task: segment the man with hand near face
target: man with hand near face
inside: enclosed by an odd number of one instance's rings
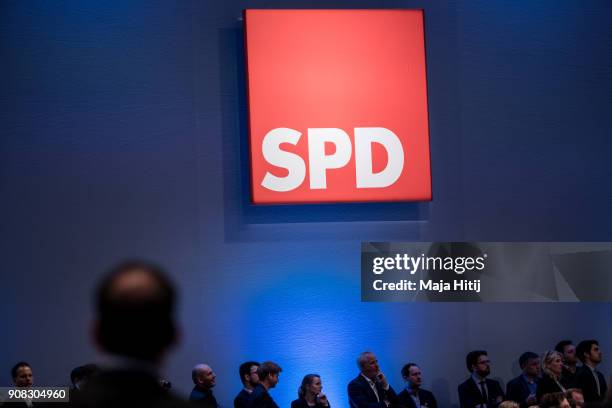
[[[357,360],[357,364],[361,373],[349,383],[348,388],[349,402],[351,408],[386,408],[398,406],[398,398],[395,392],[388,382],[385,376],[381,371],[376,357],[373,353],[368,351],[360,354]]]
[[[433,394],[429,391],[421,388],[422,384],[422,375],[420,367],[414,363],[408,363],[402,368],[401,373],[403,378],[406,382],[407,386],[403,391],[398,394],[398,399],[401,406],[408,408],[419,408],[423,407],[432,408],[437,408],[437,402]]]
[[[486,350],[476,350],[468,353],[466,357],[466,366],[472,375],[463,383],[458,388],[460,408],[496,408],[504,399],[504,394],[499,382],[487,378],[490,373],[490,362]]]

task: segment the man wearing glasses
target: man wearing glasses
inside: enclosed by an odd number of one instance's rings
[[[472,376],[458,387],[460,408],[496,408],[504,399],[504,394],[499,382],[487,378],[490,373],[490,362],[487,352],[483,350],[476,350],[468,353],[466,357],[466,365]]]

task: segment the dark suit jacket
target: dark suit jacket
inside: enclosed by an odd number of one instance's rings
[[[383,400],[388,400],[393,408],[394,407],[398,406],[398,399],[396,393],[390,385],[388,390],[385,390],[379,382],[376,382],[376,386],[380,401],[376,399],[376,395],[365,378],[361,375],[359,375],[348,384],[348,389],[349,403],[351,408],[388,408]]]
[[[421,406],[426,406],[430,408],[437,408],[437,402],[432,392],[424,389],[419,388],[417,392]],[[406,408],[416,408],[413,398],[409,394],[408,390],[404,389],[403,391],[398,394],[399,405]]]
[[[261,384],[257,384],[250,396],[248,408],[279,408],[272,398],[268,392]]]
[[[301,397],[291,402],[291,408],[314,408],[310,406],[309,406],[307,402],[304,398]],[[318,402],[317,402],[314,407],[315,408],[330,408],[331,404],[329,402],[327,406],[326,406]]]
[[[234,400],[234,408],[247,408],[248,406],[251,393],[248,392],[243,388],[236,396]]]
[[[218,404],[212,390],[205,390],[199,389],[196,385],[192,391],[189,398],[190,403],[201,407],[212,408],[218,408]]]
[[[522,374],[508,382],[506,390],[506,399],[519,403],[521,408],[527,408],[526,400],[530,394],[530,390],[527,382]],[[535,383],[539,385],[539,378],[536,378]]]
[[[586,366],[581,366],[576,373],[576,386],[583,391],[585,402],[594,402],[601,401],[605,398],[607,391],[607,387],[606,380],[600,371],[596,371],[600,385],[600,392],[598,396],[597,391],[597,386],[590,368]]]
[[[561,383],[565,389],[575,388],[576,387],[575,380],[576,373],[573,373],[568,369],[564,366],[562,370]]]
[[[498,398],[504,399],[504,394],[499,382],[490,379],[486,379],[486,383],[488,400],[483,402],[482,394],[479,388],[471,377],[470,377],[458,387],[458,391],[460,404],[460,408],[471,408],[485,404],[487,408],[494,408],[499,405]]]
[[[551,393],[557,393],[563,391],[557,384],[553,378],[548,375],[549,374],[544,373],[538,385],[536,396],[538,403],[541,401],[543,395]]]
[[[153,408],[188,407],[187,403],[165,390],[159,385],[158,378],[151,374],[143,371],[127,370],[114,370],[112,371],[102,371],[92,378],[74,400],[71,405],[78,408],[125,408],[148,407]]]

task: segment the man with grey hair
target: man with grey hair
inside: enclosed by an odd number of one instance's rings
[[[211,367],[206,364],[197,364],[192,371],[192,379],[195,385],[189,397],[189,401],[199,406],[203,406],[209,408],[218,408],[218,404],[212,390],[216,383],[216,376]]]
[[[372,352],[367,351],[360,354],[357,360],[357,364],[360,371],[359,375],[348,384],[348,392],[350,408],[386,408],[398,406],[398,399],[395,392],[380,369],[377,358]]]

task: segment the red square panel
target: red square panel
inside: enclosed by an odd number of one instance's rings
[[[245,10],[252,201],[259,204],[431,200],[431,182],[423,16],[423,10]]]

